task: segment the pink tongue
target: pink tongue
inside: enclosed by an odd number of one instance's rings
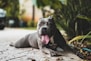
[[[49,39],[48,35],[42,35],[42,41],[44,44],[48,44],[49,40]]]

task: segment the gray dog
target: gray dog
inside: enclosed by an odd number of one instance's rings
[[[63,37],[60,33],[60,32],[57,28],[54,22],[54,19],[52,17],[48,17],[46,18],[42,18],[38,21],[37,28],[37,32],[30,34],[27,35],[23,38],[18,41],[14,44],[10,44],[13,46],[17,48],[20,48],[31,47],[40,49],[42,52],[43,48],[44,47],[45,47],[55,50],[57,50],[57,47],[59,47],[63,49],[64,50],[65,50],[67,46],[68,49],[68,46],[65,41]]]

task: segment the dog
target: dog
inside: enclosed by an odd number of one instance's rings
[[[57,50],[58,46],[62,52],[63,51],[68,48],[68,46],[65,40],[58,29],[57,28],[55,23],[53,17],[50,16],[46,18],[40,18],[37,25],[37,31],[35,33],[29,34],[19,40],[14,44],[13,43],[9,45],[16,47],[17,48],[22,48],[31,47],[40,49],[42,52],[43,48],[44,47],[49,48],[53,50]]]

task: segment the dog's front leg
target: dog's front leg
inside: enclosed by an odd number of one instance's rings
[[[56,55],[56,51],[55,51],[51,49],[49,49],[43,46],[44,45],[40,42],[38,42],[38,45],[41,53],[48,54],[51,56],[52,56]]]
[[[38,46],[41,53],[49,54],[50,53],[48,49],[45,47],[44,48],[44,44],[39,40],[38,42]]]
[[[40,39],[37,40],[38,44],[38,47],[41,53],[42,51],[43,53],[43,45]]]

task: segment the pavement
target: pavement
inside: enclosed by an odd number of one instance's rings
[[[30,48],[15,48],[8,45],[12,42],[14,42],[18,40],[26,35],[30,33],[36,32],[36,30],[27,30],[16,28],[5,28],[4,30],[0,30],[0,61],[83,61],[81,59],[74,54],[72,53],[66,53],[62,56],[54,57],[52,57],[48,54],[41,53],[38,49]]]

